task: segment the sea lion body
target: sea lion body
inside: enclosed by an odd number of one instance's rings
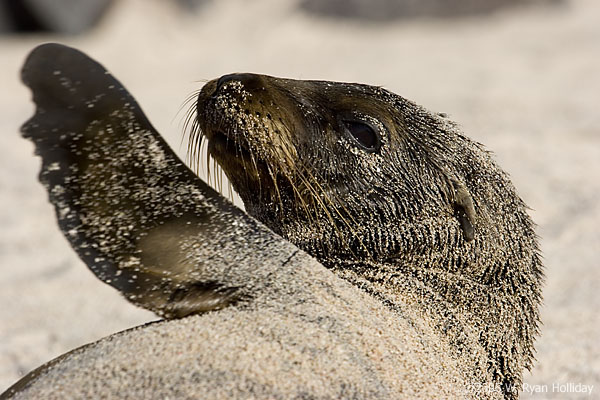
[[[542,270],[536,236],[525,206],[510,181],[483,146],[464,136],[454,123],[378,86],[322,81],[301,81],[249,74],[231,74],[206,84],[197,98],[198,130],[207,138],[209,154],[217,160],[241,197],[248,212],[285,238],[317,258],[325,266],[377,298],[401,315],[407,302],[417,307],[460,356],[481,346],[487,355],[486,365],[478,365],[476,356],[471,361],[473,369],[491,372],[493,383],[512,399],[521,383],[522,368],[530,368],[533,356],[533,342],[537,329]]]
[[[130,94],[102,66],[79,51],[49,43],[33,50],[23,68],[22,79],[33,90],[36,113],[21,129],[42,159],[41,178],[55,207],[60,228],[80,257],[100,279],[119,290],[128,300],[168,318],[202,315],[150,325],[112,336],[65,355],[26,376],[1,397],[127,397],[280,398],[515,398],[523,367],[530,366],[537,323],[541,267],[531,221],[508,179],[481,146],[464,137],[453,124],[384,89],[365,85],[291,80],[249,74],[224,76],[205,85],[198,98],[190,150],[195,153],[206,136],[210,154],[221,164],[254,219],[234,208],[185,167],[156,132]]]

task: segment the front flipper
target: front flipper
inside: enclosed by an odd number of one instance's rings
[[[55,207],[60,229],[81,258],[99,278],[123,293],[127,299],[168,319],[220,308],[250,296],[249,291],[240,286],[245,283],[216,274],[210,263],[222,261],[229,232],[236,221],[246,225],[246,229],[264,231],[256,222],[231,205],[202,181],[181,162],[151,125],[134,99],[121,84],[99,64],[81,52],[59,44],[45,44],[34,49],[28,57],[22,70],[22,80],[32,91],[37,113],[22,127],[23,136],[33,141],[42,160],[40,179],[47,189],[50,201]]]

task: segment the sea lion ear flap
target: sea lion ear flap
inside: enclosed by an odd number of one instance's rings
[[[452,183],[454,191],[454,202],[455,214],[459,221],[466,241],[471,241],[474,239],[476,214],[471,195],[466,187],[461,183],[452,179]]]

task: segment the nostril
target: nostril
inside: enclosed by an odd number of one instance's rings
[[[226,84],[233,81],[237,81],[242,85],[245,90],[256,91],[264,87],[264,83],[262,80],[260,75],[249,73],[235,73],[231,74],[225,75],[218,79],[216,85],[215,94],[219,93],[223,89]]]
[[[240,80],[240,78],[239,74],[228,74],[223,76],[218,79],[216,87],[216,91],[217,91],[221,90],[224,85],[229,82],[236,80]]]

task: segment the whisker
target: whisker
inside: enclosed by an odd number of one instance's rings
[[[212,157],[208,151],[206,161],[206,166],[207,182],[209,186],[213,186],[211,184],[211,175],[210,162]]]
[[[204,137],[200,128],[197,116],[198,96],[201,90],[200,88],[190,94],[183,103],[177,114],[178,116],[183,108],[189,105],[189,107],[183,120],[183,133],[180,144],[180,148],[183,144],[183,140],[187,136],[188,141],[187,142],[186,161],[190,166],[191,169],[197,174],[199,174],[198,162],[200,149]]]
[[[275,191],[279,204],[279,210],[280,216],[283,212],[283,203],[277,181],[277,176],[273,171],[270,165],[267,164],[267,166],[268,172],[273,182],[273,184]]]
[[[285,176],[290,183],[294,196],[295,200],[300,203],[301,206],[304,210],[304,214],[305,216],[311,224],[314,222],[312,213],[311,213],[307,203],[298,189],[297,185],[294,182],[291,177],[287,176]],[[298,213],[297,215],[297,219],[299,217]],[[297,208],[295,211],[298,212]]]
[[[228,197],[233,204],[234,202],[233,186],[229,180],[227,180],[228,184]]]
[[[205,165],[201,163],[201,159],[203,155],[208,159],[210,155],[208,151],[208,142],[204,136],[202,135],[200,138],[199,154],[198,152],[196,159],[196,163],[198,170],[201,170],[199,169]],[[207,175],[207,171],[202,171],[198,171],[198,173],[203,172]]]
[[[174,122],[175,118],[177,118],[183,109],[187,106],[193,101],[197,103],[199,93],[201,92],[201,88],[193,91],[190,95],[188,95],[181,105],[171,122]]]
[[[328,193],[335,193],[330,190],[325,190],[324,186],[320,184],[318,180],[305,165],[303,168],[299,172],[303,179],[307,188],[315,198],[318,204],[334,227],[338,236],[350,251],[354,252],[347,238],[341,232],[331,213],[329,211],[326,206],[325,202],[331,206],[332,211],[336,214],[344,225],[349,229],[352,234],[352,236],[356,238],[363,249],[368,252],[368,248],[364,244],[361,237],[357,233],[353,226],[344,215],[340,212],[340,208],[349,216],[352,222],[356,226],[356,222],[342,202],[338,197],[335,203]],[[324,203],[320,198],[322,196],[326,198]],[[313,186],[313,183],[316,187],[316,190]],[[305,173],[308,177],[304,177]]]

